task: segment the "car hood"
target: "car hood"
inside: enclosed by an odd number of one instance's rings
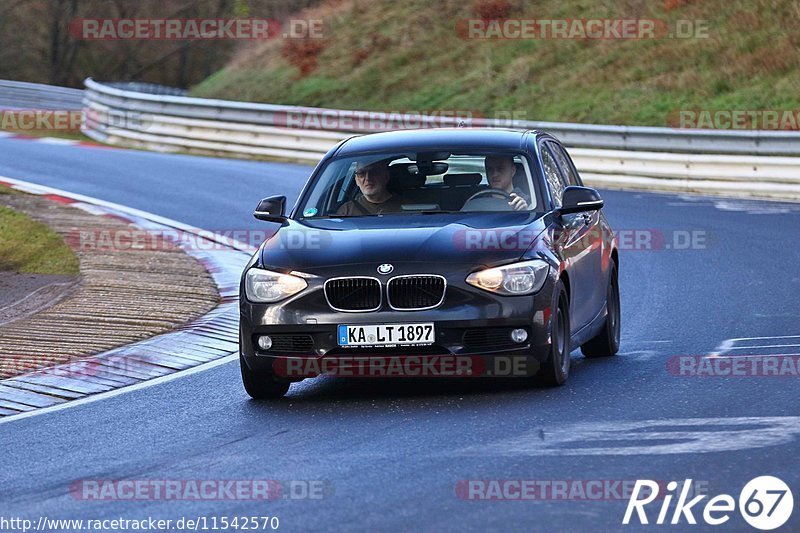
[[[544,229],[541,215],[534,213],[467,213],[461,214],[413,215],[391,215],[372,217],[290,220],[265,242],[261,250],[261,264],[267,267],[313,273],[319,268],[352,264],[371,263],[377,265],[384,263],[469,263],[486,266],[506,263],[521,257]]]

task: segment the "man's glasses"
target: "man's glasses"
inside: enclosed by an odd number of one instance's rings
[[[358,179],[364,179],[372,173],[372,176],[376,176],[380,175],[384,173],[386,169],[375,168],[371,170],[363,169],[355,171],[355,177]]]

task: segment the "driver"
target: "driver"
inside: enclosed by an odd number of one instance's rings
[[[513,178],[516,172],[516,167],[512,156],[487,156],[485,159],[485,171],[491,188],[501,190],[510,194],[509,205],[515,210],[524,210],[528,208],[530,201],[530,197],[523,191],[519,188],[513,186]]]
[[[385,159],[372,163],[357,162],[355,173],[355,181],[362,195],[354,200],[345,203],[337,210],[337,215],[348,216],[402,212],[402,198],[388,190],[388,184],[390,177],[388,165],[390,161]]]

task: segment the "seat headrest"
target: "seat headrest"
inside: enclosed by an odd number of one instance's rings
[[[484,179],[480,173],[463,173],[461,174],[446,174],[443,179],[445,185],[450,186],[465,186],[463,185],[476,186]]]

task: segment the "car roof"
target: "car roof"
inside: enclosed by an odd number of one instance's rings
[[[341,144],[335,155],[339,157],[370,153],[397,151],[433,151],[443,149],[462,149],[466,150],[477,149],[491,151],[517,151],[524,150],[527,136],[540,134],[536,132],[521,130],[486,128],[432,128],[428,129],[402,130],[357,136],[348,139]]]

